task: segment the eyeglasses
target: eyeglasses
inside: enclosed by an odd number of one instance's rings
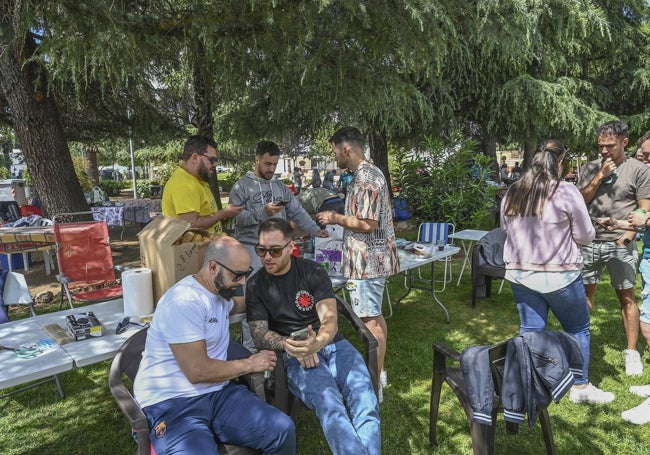
[[[265,257],[267,252],[271,255],[272,258],[277,258],[281,256],[284,249],[288,246],[291,240],[281,247],[277,246],[269,248],[262,247],[261,245],[256,245],[255,250],[256,254],[260,257]]]
[[[250,268],[246,271],[235,271],[218,261],[214,260],[215,264],[216,263],[227,270],[233,274],[233,281],[237,282],[244,278],[248,278],[253,271],[254,271],[254,267],[248,267]]]
[[[198,154],[201,156],[208,158],[208,161],[209,159],[211,165],[216,165],[218,161],[217,157],[212,157],[205,154]]]

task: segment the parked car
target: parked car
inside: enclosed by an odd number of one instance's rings
[[[234,168],[225,166],[218,165],[217,168],[216,167],[218,173],[221,173],[232,172]]]

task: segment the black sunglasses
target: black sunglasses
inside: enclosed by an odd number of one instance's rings
[[[216,165],[218,161],[217,157],[212,157],[208,156],[205,154],[198,154],[201,156],[207,157],[211,164],[212,165]]]
[[[249,267],[248,271],[235,271],[231,269],[217,260],[214,260],[215,264],[216,263],[227,270],[233,274],[233,281],[238,282],[236,281],[240,281],[243,278],[248,278],[253,271],[254,271],[254,267]]]
[[[272,258],[277,258],[281,256],[284,249],[288,246],[291,240],[281,247],[277,246],[269,248],[262,247],[261,245],[256,245],[255,250],[256,254],[260,257],[265,257],[267,252],[271,255]]]
[[[134,325],[142,327],[146,327],[150,325],[147,323],[143,324],[132,322],[131,322],[129,317],[125,317],[124,319],[117,324],[115,333],[118,334],[125,332],[130,325]]]

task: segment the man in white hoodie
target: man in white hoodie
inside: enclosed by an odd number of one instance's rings
[[[254,250],[258,242],[258,227],[265,220],[274,217],[285,219],[295,222],[301,229],[313,236],[328,237],[327,231],[319,227],[302,206],[298,200],[292,193],[289,187],[275,177],[275,172],[281,152],[277,144],[271,141],[261,141],[256,145],[255,165],[254,170],[250,171],[235,184],[230,193],[230,204],[236,206],[244,206],[243,210],[236,217],[235,238],[246,247],[251,257],[251,265],[256,271],[263,265]]]

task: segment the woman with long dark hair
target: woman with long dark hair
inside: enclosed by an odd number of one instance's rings
[[[614,400],[614,395],[592,385],[588,379],[590,352],[590,317],[586,295],[581,275],[582,261],[581,246],[590,243],[596,235],[580,191],[572,184],[561,179],[567,148],[558,140],[546,140],[540,144],[529,167],[517,182],[512,184],[503,200],[501,210],[501,225],[507,236],[504,248],[504,260],[506,264],[506,278],[511,284],[521,321],[520,333],[545,330],[549,311],[553,312],[565,331],[575,336],[580,345],[584,360],[583,375],[576,378],[569,397],[570,401],[578,403],[607,403]]]

